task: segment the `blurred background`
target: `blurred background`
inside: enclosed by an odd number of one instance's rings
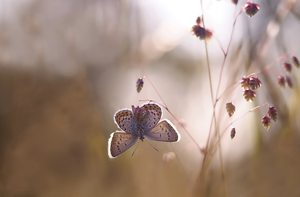
[[[238,17],[225,69],[221,89],[231,89],[222,98],[218,109],[219,127],[224,129],[230,124],[237,129],[236,138],[230,139],[229,129],[222,139],[222,151],[224,159],[225,183],[221,177],[219,161],[214,159],[207,173],[204,186],[199,184],[199,173],[203,156],[197,146],[204,147],[207,139],[212,112],[205,53],[204,43],[191,34],[191,29],[201,12],[200,1],[160,0],[138,1],[78,0],[0,0],[0,197],[101,196],[273,196],[300,196],[300,176],[299,69],[293,68],[291,75],[293,87],[280,88],[277,83],[277,75],[286,73],[281,64],[289,60],[292,55],[300,56],[299,33],[300,3],[294,0],[275,0],[256,1],[262,8],[252,19],[243,13]],[[117,130],[112,117],[117,110],[144,103],[148,98],[166,104],[176,119],[164,109],[163,118],[169,118],[181,133],[182,139],[177,143],[141,142],[116,159],[109,159],[107,153],[107,141],[111,133]],[[227,49],[234,19],[246,1],[239,1],[236,7],[230,0],[205,0],[204,5],[205,24],[215,35],[208,43],[209,60],[212,69],[213,87],[217,86],[218,76],[224,56],[220,47]],[[244,102],[238,83],[241,77],[257,71],[263,83],[255,101],[251,103]],[[260,118],[266,112],[266,108],[252,113],[246,113],[251,108],[265,103],[275,105],[279,112],[279,120],[267,131],[260,125]],[[233,101],[237,108],[233,120],[224,115],[225,103]],[[140,77],[145,77],[145,84],[141,94],[136,92],[136,80]],[[185,127],[197,144],[185,133]]]

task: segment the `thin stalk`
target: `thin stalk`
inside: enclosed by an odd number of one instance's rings
[[[221,137],[217,123],[216,112],[216,106],[219,100],[219,94],[221,82],[222,82],[223,74],[224,69],[230,47],[232,42],[233,36],[234,31],[238,16],[241,14],[241,10],[235,18],[232,28],[230,36],[230,39],[226,49],[225,51],[218,40],[217,39],[218,43],[219,44],[224,56],[220,72],[219,74],[217,87],[215,97],[216,95],[216,100],[214,97],[212,85],[211,70],[209,62],[207,46],[207,42],[205,39],[205,51],[208,71],[209,77],[209,81],[211,94],[213,109],[213,116],[211,120],[208,137],[207,139],[206,146],[206,151],[203,158],[201,167],[200,176],[203,176],[205,163],[207,159],[207,153],[208,155],[210,149],[209,147],[212,129],[212,126],[214,123],[215,133],[218,139],[217,141],[219,152],[219,158],[221,166],[222,178],[222,179],[224,183],[224,187],[225,195],[227,195],[226,188],[225,184],[226,184],[224,168],[223,160],[221,142],[220,144]],[[205,22],[203,14],[202,15],[203,26],[205,29]],[[203,4],[202,0],[200,2],[202,11],[203,13]]]
[[[195,139],[191,134],[180,122],[176,116],[172,113],[164,100],[157,89],[154,84],[150,79],[149,77],[146,77],[150,84],[154,90],[155,92],[158,96],[162,103],[163,104],[158,103],[165,108],[165,109],[174,119],[181,127],[186,133],[193,142],[197,147],[200,153],[201,151],[202,153],[202,150],[200,146]],[[154,100],[146,100],[150,102]],[[141,100],[139,101],[143,101],[145,100]]]
[[[268,105],[268,103],[265,103],[265,104],[254,107],[250,109],[240,116],[234,120],[225,127],[221,133],[220,139],[218,139],[219,141],[222,137],[223,139],[223,137],[228,129],[236,122],[243,118],[250,113],[260,109],[260,108],[264,107]],[[213,156],[216,150],[216,148],[214,148],[211,152],[211,153]],[[218,143],[217,141],[216,143]]]
[[[213,90],[212,77],[211,72],[211,68],[209,59],[208,46],[206,38],[205,41],[205,53],[207,65],[208,74],[210,91],[211,99],[213,110],[213,118],[212,116],[209,132],[208,137],[206,143],[206,151],[204,152],[204,156],[202,162],[200,174],[200,179],[202,180],[204,176],[204,171],[205,161],[206,161],[209,150],[209,145],[211,136],[212,128],[213,123],[215,127],[214,127],[217,131],[217,127],[216,108],[216,101],[214,97]],[[220,151],[219,158],[220,156],[220,162],[221,166],[222,176],[223,177],[225,177],[223,161],[222,152]],[[204,12],[203,5],[203,1],[201,0],[200,1],[202,13],[202,20],[204,29],[206,28],[205,25]],[[225,195],[227,195],[226,193],[225,182],[224,183],[224,191]],[[220,150],[221,150],[221,144],[219,144],[219,146]],[[225,181],[225,179],[225,178],[222,180]]]
[[[235,18],[235,19],[232,26],[229,42],[225,51],[224,54],[223,63],[222,61],[221,69],[219,75],[217,88],[216,93],[216,98],[217,98],[218,98],[218,94],[219,94],[220,87],[223,77],[223,73],[224,69],[228,54],[233,38],[233,36],[236,24],[238,17],[242,12],[243,11],[240,11]],[[217,100],[214,102],[218,102],[218,99],[215,99]],[[223,49],[222,47],[221,49]]]

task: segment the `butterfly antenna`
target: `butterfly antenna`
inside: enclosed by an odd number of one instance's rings
[[[137,144],[133,152],[132,153],[131,157],[135,156],[134,155],[136,150],[137,150],[139,143],[138,141]]]

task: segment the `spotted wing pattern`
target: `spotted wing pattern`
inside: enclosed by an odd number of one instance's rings
[[[141,123],[141,126],[145,129],[143,130],[148,131],[155,127],[160,120],[162,115],[162,111],[161,107],[156,104],[152,103],[148,103],[150,104],[146,104],[141,107],[142,110],[147,112],[147,116],[145,117]]]
[[[154,128],[144,134],[147,139],[158,141],[169,142],[176,142],[180,140],[180,135],[176,130],[172,123],[167,120],[163,120],[157,124]]]
[[[114,116],[115,123],[117,124],[119,128],[127,133],[131,133],[132,131],[133,114],[131,110],[125,109],[117,111],[115,115]]]
[[[138,137],[130,134],[129,133],[121,132],[118,131],[111,134],[108,143],[108,154],[110,158],[112,158],[116,157],[127,150],[132,146],[135,144],[138,139]]]

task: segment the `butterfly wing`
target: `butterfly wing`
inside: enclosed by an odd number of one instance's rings
[[[146,117],[142,120],[141,125],[146,131],[150,130],[155,127],[160,120],[162,115],[162,112],[161,107],[156,104],[152,103],[148,103],[150,104],[146,104],[141,107],[141,110],[146,112],[147,113]]]
[[[138,137],[130,134],[129,133],[121,132],[118,131],[111,134],[110,137],[108,141],[108,154],[110,158],[112,158],[116,157],[127,150],[132,146],[135,144],[138,139]]]
[[[119,128],[127,133],[131,133],[132,131],[133,114],[131,110],[127,109],[125,109],[117,111],[114,117],[115,122]]]
[[[147,139],[158,141],[169,142],[176,142],[180,140],[180,135],[173,125],[172,124],[172,123],[167,120],[162,120],[162,121],[158,123],[155,127],[144,134]]]

